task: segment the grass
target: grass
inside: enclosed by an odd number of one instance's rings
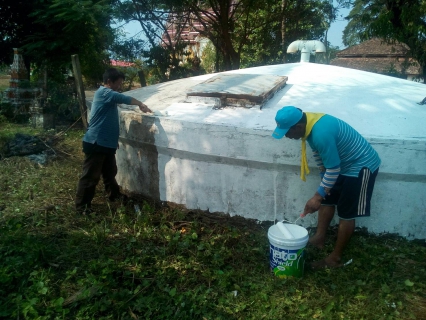
[[[24,157],[7,158],[0,161],[0,318],[17,319],[309,319],[426,319],[426,249],[424,241],[408,241],[392,235],[372,235],[357,229],[344,258],[352,258],[354,262],[343,268],[306,273],[302,279],[279,279],[273,276],[269,269],[267,230],[271,224],[220,214],[207,213],[159,203],[136,197],[127,205],[106,202],[100,185],[94,200],[94,207],[98,214],[86,217],[75,215],[73,208],[73,199],[82,161],[81,144],[82,130],[70,130],[65,133],[50,132],[55,137],[51,145],[57,157],[44,166],[34,164]],[[4,143],[16,132],[35,134],[34,130],[24,126],[4,123],[0,125],[0,141]],[[332,227],[324,253],[307,248],[308,259],[320,259],[332,249],[336,234]],[[134,205],[139,205],[141,213],[136,212]]]

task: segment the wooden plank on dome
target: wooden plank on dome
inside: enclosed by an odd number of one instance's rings
[[[192,87],[186,94],[188,101],[197,102],[212,103],[215,108],[219,109],[227,107],[243,107],[247,108],[258,107],[261,109],[263,106],[271,97],[285,86],[288,79],[287,76],[252,74],[220,74]]]

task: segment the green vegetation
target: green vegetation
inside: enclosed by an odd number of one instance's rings
[[[27,0],[24,5],[19,1],[5,0],[0,11],[0,18],[2,25],[0,32],[0,38],[5,40],[0,46],[0,62],[11,64],[13,56],[12,48],[21,48],[27,64],[28,69],[30,64],[34,70],[42,73],[46,70],[49,78],[62,78],[65,70],[71,69],[71,55],[78,54],[80,61],[82,72],[88,81],[95,83],[100,79],[109,59],[106,51],[114,40],[113,31],[110,25],[111,19],[111,13],[109,1],[97,0],[84,1],[64,0]]]
[[[82,130],[72,130],[42,133],[50,136],[51,146],[57,157],[44,166],[33,163],[26,158],[11,157],[0,160],[0,294],[0,318],[9,319],[302,319],[424,319],[426,300],[426,249],[424,241],[409,241],[389,235],[373,236],[358,229],[345,255],[346,260],[353,259],[352,263],[343,268],[316,272],[306,272],[303,279],[277,279],[270,273],[269,266],[267,231],[270,224],[226,215],[187,210],[170,204],[166,205],[135,197],[127,205],[106,202],[100,185],[93,205],[97,215],[79,216],[73,212],[73,199],[82,161],[81,146]],[[0,122],[0,143],[7,141],[17,132],[35,134],[33,128]],[[308,259],[318,259],[326,254],[307,248]],[[336,236],[332,229],[325,250],[330,251]],[[140,206],[140,214],[135,209],[135,205]]]
[[[108,65],[111,58],[134,62],[138,59],[144,59],[151,72],[160,71],[152,76],[161,82],[191,76],[200,72],[198,59],[190,61],[191,55],[202,54],[198,49],[188,47],[187,31],[198,32],[214,46],[216,69],[221,71],[268,64],[283,63],[293,61],[294,57],[285,55],[285,49],[292,41],[300,39],[316,39],[327,42],[327,31],[341,8],[348,5],[345,0],[339,0],[334,4],[328,0],[299,1],[295,0],[278,1],[274,0],[255,1],[251,0],[240,0],[231,3],[227,0],[202,1],[186,0],[154,0],[88,0],[84,1],[64,0],[26,0],[24,8],[19,1],[3,0],[4,4],[0,13],[0,18],[3,27],[0,31],[0,63],[11,64],[13,56],[12,48],[21,48],[28,68],[31,64],[32,69],[55,79],[71,68],[71,55],[78,53],[82,72],[87,82],[93,85],[100,81],[102,73]],[[140,26],[140,33],[128,38],[120,27],[130,22],[137,22]],[[172,34],[165,31],[174,29]]]

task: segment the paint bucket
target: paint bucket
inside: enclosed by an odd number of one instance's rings
[[[305,259],[305,247],[309,239],[308,232],[306,229],[300,226],[292,224],[285,224],[279,221],[278,223],[270,227],[268,231],[268,237],[270,244],[270,266],[275,275],[280,278],[295,277],[303,277]]]

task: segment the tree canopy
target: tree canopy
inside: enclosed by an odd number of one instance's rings
[[[286,52],[288,45],[295,40],[315,40],[326,41],[325,37],[329,24],[326,23],[328,18],[323,7],[329,4],[329,0],[323,1],[321,0],[315,1],[283,0],[279,2],[275,1],[265,2],[262,8],[255,11],[250,17],[251,20],[257,21],[257,26],[247,35],[249,40],[245,45],[242,56],[242,62],[244,66],[248,66],[291,62],[300,60],[298,55],[287,55]]]
[[[13,48],[20,48],[25,42],[26,37],[37,31],[38,25],[35,25],[35,18],[30,16],[34,9],[37,1],[23,0],[2,0],[2,4],[0,6],[0,22],[1,26],[0,31],[0,63],[9,64],[12,62],[13,56]]]
[[[13,47],[23,47],[25,56],[38,66],[48,65],[58,69],[70,65],[70,54],[79,54],[83,72],[86,76],[97,77],[110,57],[134,60],[143,57],[145,63],[159,66],[158,71],[161,78],[168,72],[178,78],[183,58],[188,53],[185,40],[178,36],[186,27],[210,40],[216,51],[216,66],[223,70],[235,69],[257,65],[290,62],[294,57],[285,55],[286,47],[294,40],[327,40],[327,31],[339,7],[332,7],[330,0],[176,0],[34,0],[18,1],[5,0],[6,4],[0,8],[0,19],[5,27],[1,30],[3,62],[10,60]],[[114,22],[124,23],[135,20],[140,24],[143,37],[124,40],[110,25]]]
[[[311,40],[311,39],[326,40],[326,32],[334,18],[338,7],[333,7],[329,0],[315,0],[311,1],[297,0],[265,0],[261,1],[251,0],[196,0],[164,0],[160,1],[146,0],[122,0],[117,2],[118,14],[117,19],[125,21],[138,21],[145,36],[151,46],[155,46],[155,39],[160,42],[162,47],[167,49],[172,58],[180,55],[183,47],[171,39],[166,31],[170,27],[170,23],[174,23],[173,38],[177,39],[180,31],[179,26],[185,25],[211,41],[220,57],[217,61],[221,61],[223,70],[238,69],[242,63],[246,66],[275,63],[289,62],[285,55],[285,49],[292,41],[300,39]]]
[[[110,25],[111,17],[111,0],[27,0],[25,1],[8,1],[7,5],[1,7],[0,18],[5,28],[1,30],[1,37],[6,40],[2,45],[4,49],[10,52],[12,47],[19,47],[23,49],[25,57],[29,59],[37,67],[45,66],[53,70],[63,69],[71,65],[71,54],[79,54],[83,73],[89,77],[100,77],[105,63],[108,59],[106,52],[115,37]],[[10,54],[3,53],[3,63],[10,63]]]

